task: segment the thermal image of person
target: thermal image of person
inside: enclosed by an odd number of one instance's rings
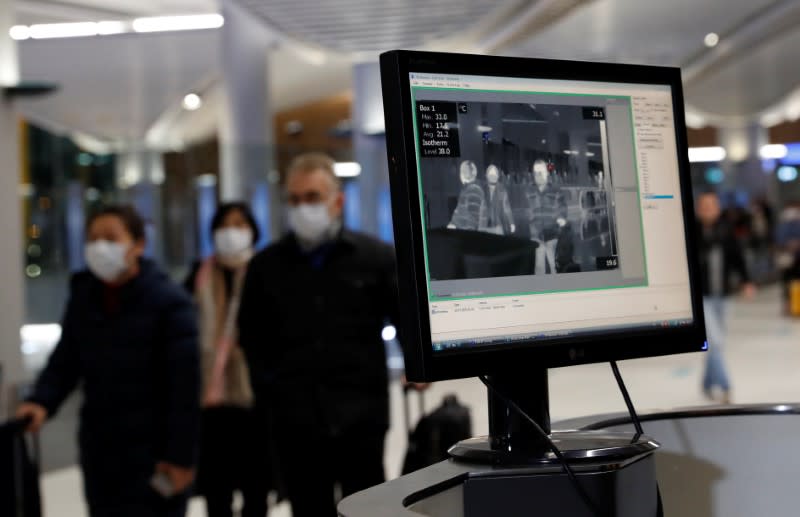
[[[494,165],[489,165],[486,170],[486,200],[487,204],[486,217],[486,225],[483,230],[490,233],[501,235],[506,235],[513,234],[515,230],[515,226],[508,195],[506,188],[500,181],[500,171],[498,167]]]
[[[472,230],[477,230],[486,227],[486,204],[484,192],[480,185],[476,184],[477,174],[477,168],[474,162],[466,160],[461,163],[459,172],[462,188],[459,195],[458,202],[447,228],[451,229]]]
[[[556,248],[560,234],[567,223],[567,206],[566,199],[561,189],[551,184],[547,163],[540,159],[535,161],[532,168],[533,176],[533,183],[527,187],[526,191],[531,239],[539,244],[535,252],[535,274],[551,274],[556,273]]]

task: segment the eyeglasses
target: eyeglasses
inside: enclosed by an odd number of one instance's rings
[[[323,193],[315,191],[309,191],[301,193],[288,193],[284,195],[284,202],[290,206],[298,206],[302,204],[316,204],[327,201],[328,199]]]

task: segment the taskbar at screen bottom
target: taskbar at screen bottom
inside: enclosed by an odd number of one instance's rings
[[[582,337],[599,334],[606,334],[613,331],[651,330],[655,328],[670,328],[687,327],[694,323],[693,318],[680,318],[644,323],[620,324],[576,330],[561,330],[541,331],[500,337],[496,336],[477,338],[468,338],[456,340],[450,340],[434,341],[432,345],[434,353],[443,353],[455,351],[461,351],[469,349],[499,347],[527,342],[535,342],[539,340],[568,339],[572,337]]]

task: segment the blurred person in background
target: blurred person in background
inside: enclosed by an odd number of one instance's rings
[[[244,354],[238,343],[237,317],[247,265],[254,253],[254,244],[259,239],[259,229],[248,206],[240,201],[220,205],[211,222],[215,254],[195,266],[184,286],[194,295],[198,307],[203,388],[202,395],[203,423],[197,486],[206,501],[208,517],[233,517],[233,493],[239,489],[244,501],[241,517],[264,517],[267,513],[267,495],[270,483],[269,425],[260,419],[266,412],[252,410],[253,397],[248,370]]]
[[[740,245],[735,236],[734,231],[726,221],[722,219],[719,198],[715,192],[704,192],[697,197],[696,209],[699,225],[698,231],[701,275],[703,284],[703,304],[709,350],[706,354],[702,388],[707,397],[722,403],[731,403],[731,387],[724,360],[724,350],[726,338],[726,327],[727,297],[733,292],[732,273],[738,274],[744,295],[749,298],[755,294],[755,288],[750,279]]]
[[[80,384],[83,397],[79,434],[80,456],[85,493],[91,517],[177,517],[185,515],[188,490],[193,480],[199,433],[199,365],[196,316],[190,298],[148,259],[143,258],[145,246],[144,223],[132,207],[110,206],[90,216],[87,227],[86,261],[89,269],[73,276],[59,341],[26,402],[18,408],[17,417],[30,419],[28,430],[36,433],[47,418],[52,418],[68,395]]]
[[[792,283],[800,280],[800,202],[794,201],[786,205],[780,215],[776,226],[775,239],[777,248],[776,259],[776,265],[780,271],[783,287],[783,302],[785,315],[791,314],[791,288]]]
[[[311,153],[298,156],[289,167],[285,187],[290,233],[255,256],[248,267],[240,309],[240,342],[247,356],[256,397],[273,407],[278,457],[294,517],[336,517],[336,485],[342,497],[384,482],[384,440],[389,421],[388,379],[385,350],[381,334],[386,318],[396,314],[396,284],[393,248],[369,236],[343,229],[342,214],[345,198],[333,169],[334,161],[324,154]]]
[[[750,221],[750,245],[753,251],[753,264],[752,268],[756,281],[762,281],[767,279],[773,269],[771,259],[774,231],[774,225],[772,209],[766,199],[762,197],[755,200],[749,205]]]

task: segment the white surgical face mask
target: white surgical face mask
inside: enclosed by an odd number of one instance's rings
[[[253,244],[253,232],[248,228],[229,227],[219,229],[214,232],[214,244],[218,255],[224,258],[234,258],[249,253]]]
[[[291,229],[301,241],[310,244],[321,244],[328,236],[328,232],[332,225],[332,221],[327,204],[327,203],[304,204],[289,208],[288,213],[288,222]]]
[[[126,245],[110,241],[102,240],[96,240],[86,244],[85,249],[85,255],[87,264],[90,271],[98,278],[106,282],[112,282],[120,277],[126,270],[128,266],[126,262],[126,254],[128,249]]]

